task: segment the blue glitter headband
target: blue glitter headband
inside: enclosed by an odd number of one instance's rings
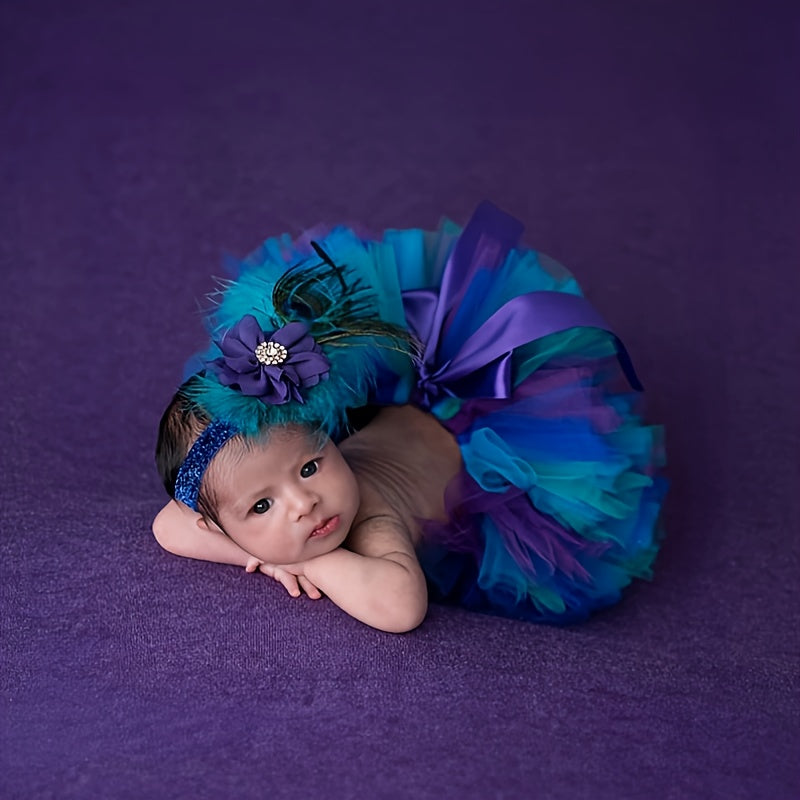
[[[227,422],[219,419],[212,421],[194,443],[179,469],[175,484],[174,499],[183,503],[196,512],[200,487],[203,476],[212,460],[226,442],[239,433],[239,429]]]

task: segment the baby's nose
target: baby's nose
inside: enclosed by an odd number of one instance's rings
[[[317,503],[318,499],[315,493],[301,488],[297,488],[292,492],[291,499],[291,507],[295,515],[299,518],[308,514],[313,510]]]

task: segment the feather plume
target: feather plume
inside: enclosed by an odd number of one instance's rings
[[[379,288],[370,286],[355,270],[338,264],[319,243],[310,242],[314,252],[279,271],[275,263],[247,264],[236,280],[220,281],[217,291],[208,297],[214,305],[207,317],[207,326],[213,338],[218,340],[246,314],[252,314],[265,330],[276,330],[293,321],[303,321],[332,364],[328,379],[305,391],[303,403],[294,402],[281,405],[269,405],[220,384],[213,375],[202,375],[192,393],[191,400],[213,417],[229,420],[247,435],[256,435],[269,425],[301,424],[313,426],[335,436],[345,434],[347,409],[366,404],[390,353],[405,357],[407,365],[419,358],[420,346],[404,326],[380,319],[377,314]],[[213,342],[203,358],[206,363],[219,356],[219,349]]]

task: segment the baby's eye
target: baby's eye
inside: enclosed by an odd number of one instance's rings
[[[318,468],[318,460],[314,460],[307,463],[301,468],[300,472],[301,478],[309,478],[317,472]]]
[[[255,503],[251,509],[253,513],[258,514],[263,514],[267,512],[272,505],[272,501],[266,498],[262,498]]]

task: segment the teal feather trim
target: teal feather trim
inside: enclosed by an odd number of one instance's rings
[[[246,315],[252,315],[264,331],[274,331],[291,322],[304,322],[331,364],[327,379],[302,391],[303,401],[272,405],[221,384],[210,370],[201,376],[189,392],[189,399],[213,419],[227,420],[248,436],[256,436],[269,426],[295,424],[306,425],[339,439],[347,430],[347,410],[366,405],[381,372],[404,372],[419,355],[419,345],[404,326],[380,318],[380,285],[375,279],[375,261],[365,247],[349,230],[337,229],[321,244],[311,243],[315,254],[303,253],[299,261],[290,266],[275,264],[275,247],[260,250],[269,257],[260,262],[246,261],[237,280],[221,282],[219,290],[209,297],[214,305],[206,317],[206,324],[213,341],[199,359],[206,364],[221,356],[217,341]],[[355,261],[355,267],[337,264],[327,249],[332,243]],[[296,248],[287,253],[287,239],[280,239],[285,255],[301,255]]]

